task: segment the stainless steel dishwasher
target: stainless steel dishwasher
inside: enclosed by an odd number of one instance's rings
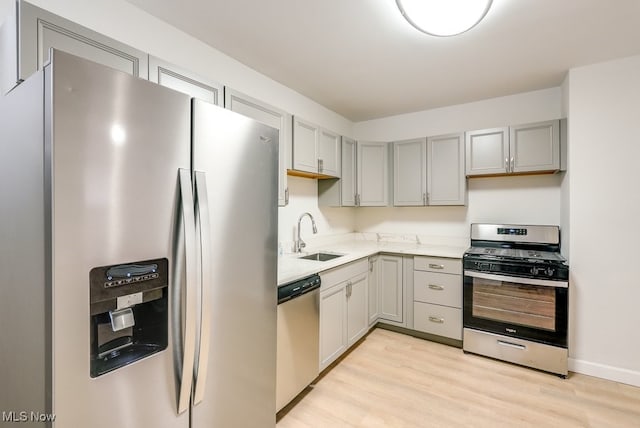
[[[319,298],[320,278],[317,274],[285,285],[278,287],[277,334],[277,370],[276,393],[276,411],[280,410],[294,398],[318,376],[319,372]]]

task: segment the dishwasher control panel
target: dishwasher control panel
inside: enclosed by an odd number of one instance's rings
[[[317,273],[313,275],[278,287],[278,304],[285,302],[320,287],[321,281],[320,277]]]

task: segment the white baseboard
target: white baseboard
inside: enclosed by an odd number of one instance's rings
[[[635,371],[586,361],[569,358],[568,365],[570,371],[578,373],[601,378],[640,387],[640,371]]]

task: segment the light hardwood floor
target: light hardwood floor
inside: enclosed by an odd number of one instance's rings
[[[334,427],[600,427],[640,427],[640,388],[573,373],[567,379],[487,358],[464,353],[459,349],[381,329],[374,329],[361,344],[307,390],[305,395],[296,403],[288,406],[280,412],[277,428]]]

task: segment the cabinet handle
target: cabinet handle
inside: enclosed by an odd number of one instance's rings
[[[505,168],[506,172],[509,172],[509,158],[505,158]]]
[[[423,205],[427,205],[427,200],[426,193],[423,193],[422,197],[423,201]]]
[[[514,172],[514,157],[511,157],[510,164],[511,164],[510,169],[511,172]]]
[[[444,290],[444,287],[439,285],[432,284],[428,284],[428,287],[429,289],[441,291]]]
[[[443,324],[445,320],[442,318],[430,316],[428,318],[429,321],[434,323]]]
[[[355,195],[356,202],[356,206],[360,206],[360,195],[358,194]]]
[[[318,172],[321,173],[322,173],[323,169],[323,161],[322,159],[318,159]]]
[[[444,265],[440,264],[433,264],[431,263],[427,266],[432,269],[444,269]]]
[[[288,205],[289,201],[289,191],[288,186],[285,190],[285,205]]]
[[[430,194],[431,193],[427,192],[426,197],[426,205],[429,205],[430,198]]]
[[[373,261],[369,261],[369,271],[372,272],[373,270],[373,263],[374,265]]]

